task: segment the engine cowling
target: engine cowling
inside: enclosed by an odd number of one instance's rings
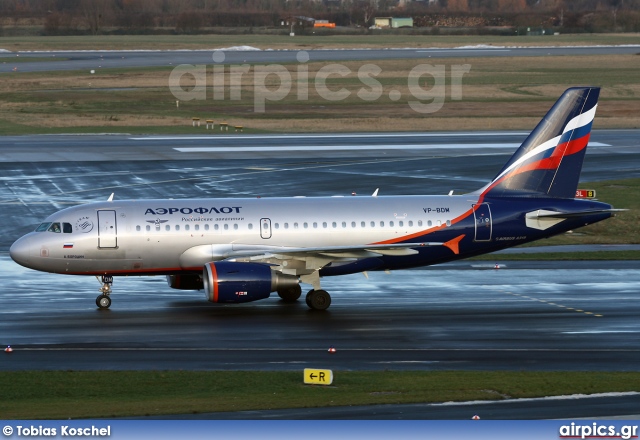
[[[226,262],[211,262],[204,265],[203,272],[204,289],[207,300],[217,303],[243,303],[268,298],[271,292],[293,286],[297,286],[299,280],[294,276],[280,274],[271,270],[270,266],[258,263]]]
[[[202,290],[204,286],[202,278],[200,275],[167,275],[166,277],[169,287],[176,289],[183,290]]]

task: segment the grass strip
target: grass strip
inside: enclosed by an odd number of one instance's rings
[[[484,372],[473,371],[363,372],[335,372],[333,385],[326,387],[303,385],[303,372],[175,371],[21,371],[3,373],[0,377],[0,417],[6,419],[59,419],[136,416],[287,408],[359,405],[419,403],[478,400],[497,400],[575,394],[640,391],[640,372],[524,372],[506,371]]]

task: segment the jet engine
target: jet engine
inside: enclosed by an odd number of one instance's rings
[[[167,282],[170,287],[175,289],[184,290],[202,290],[204,286],[202,278],[200,275],[167,275]]]
[[[218,303],[243,303],[268,298],[272,292],[298,286],[298,278],[291,275],[285,275],[272,271],[269,265],[257,263],[229,262],[222,262],[211,262],[204,265],[203,272],[204,291],[208,301]]]

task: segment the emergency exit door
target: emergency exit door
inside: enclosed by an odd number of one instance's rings
[[[261,222],[260,231],[261,238],[266,239],[270,239],[272,235],[271,224],[271,220],[268,218],[263,218],[259,221]]]

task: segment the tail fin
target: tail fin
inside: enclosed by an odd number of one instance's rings
[[[596,87],[577,87],[567,89],[489,185],[481,190],[484,195],[493,197],[508,196],[574,198],[576,191],[596,109],[600,89]]]

